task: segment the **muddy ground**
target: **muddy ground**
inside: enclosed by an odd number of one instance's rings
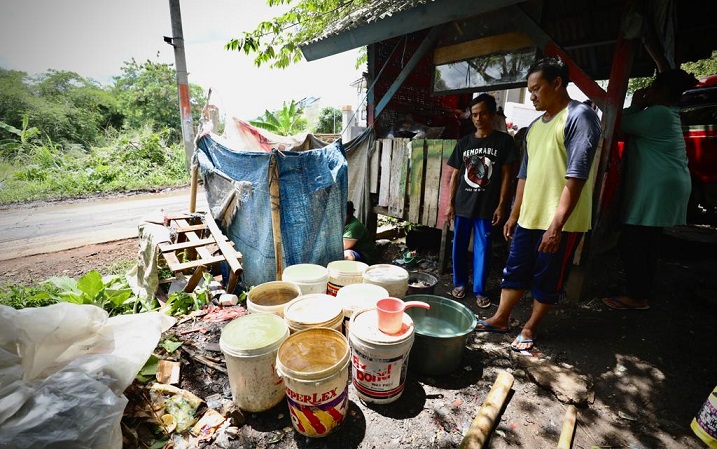
[[[572,380],[587,388],[572,395],[579,412],[573,448],[704,448],[703,443],[694,436],[688,425],[717,382],[717,358],[715,354],[715,326],[717,319],[717,230],[705,227],[688,227],[666,233],[650,311],[611,311],[602,306],[598,298],[618,293],[623,279],[622,267],[614,249],[594,258],[584,299],[563,301],[545,320],[533,356],[513,353],[508,346],[529,315],[530,299],[524,298],[514,312],[513,332],[506,335],[474,334],[469,338],[461,368],[451,374],[434,379],[409,371],[403,396],[392,404],[378,406],[360,402],[351,386],[349,415],[337,432],[323,439],[309,439],[293,431],[285,402],[265,413],[246,415],[236,437],[218,439],[206,447],[261,448],[457,448],[499,372],[506,370],[514,375],[514,387],[486,448],[549,448],[557,445],[568,400],[560,385],[551,385],[541,373],[570,374]],[[136,239],[14,260],[0,262],[0,283],[36,281],[40,278],[64,274],[76,277],[92,269],[111,266],[121,259],[133,259],[137,249]],[[203,398],[227,400],[230,396],[226,374],[186,355],[182,359],[182,386]],[[210,324],[199,319],[184,323],[169,331],[212,360],[222,360],[217,346],[221,324]],[[499,277],[507,248],[495,245],[489,295],[497,304],[499,293]],[[405,250],[404,240],[393,240],[384,247],[383,263],[399,259]],[[425,270],[436,271],[436,253],[426,250],[418,250]],[[444,274],[435,291],[444,297],[451,288],[450,275]],[[473,298],[466,297],[463,301],[483,318],[496,308],[486,311],[475,307]],[[148,443],[147,438],[125,443],[127,448]],[[138,426],[137,421],[127,420],[125,426]],[[186,332],[200,327],[205,331]]]

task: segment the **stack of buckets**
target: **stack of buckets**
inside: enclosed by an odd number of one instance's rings
[[[404,387],[409,353],[414,340],[414,326],[410,317],[404,313],[402,329],[396,334],[386,334],[379,330],[375,304],[380,299],[391,296],[401,297],[406,294],[408,275],[402,268],[390,265],[373,267],[355,261],[335,261],[325,267],[309,264],[292,265],[286,268],[280,281],[264,283],[254,288],[247,294],[247,307],[250,313],[231,322],[222,331],[220,346],[225,356],[233,399],[241,409],[251,412],[262,412],[270,409],[286,397],[293,426],[301,434],[310,437],[322,437],[331,433],[344,421],[348,408],[348,386],[351,376],[358,397],[367,402],[386,404],[399,399]],[[387,267],[399,268],[403,273]]]

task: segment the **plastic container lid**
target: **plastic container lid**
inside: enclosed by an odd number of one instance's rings
[[[382,284],[401,283],[407,283],[409,276],[409,272],[403,268],[389,264],[379,264],[370,266],[363,274],[364,280]]]
[[[282,318],[273,314],[260,313],[246,315],[233,320],[221,330],[220,347],[223,352],[232,356],[241,357],[261,355],[276,350],[289,334],[288,326]]]
[[[329,272],[345,274],[355,274],[359,275],[365,272],[369,266],[365,263],[358,261],[341,260],[330,262],[327,266]]]
[[[340,305],[335,298],[329,295],[317,293],[299,296],[286,305],[284,311],[284,316],[289,325],[296,324],[303,326],[315,326],[317,327],[331,323],[335,321],[337,317],[341,317],[343,311]]]
[[[336,300],[340,303],[345,317],[351,317],[357,310],[375,307],[378,300],[389,297],[388,291],[380,285],[363,283],[357,283],[344,286],[337,291]]]
[[[352,318],[350,322],[350,336],[357,337],[364,341],[380,345],[387,344],[385,345],[400,343],[412,337],[414,332],[414,325],[413,321],[409,315],[404,313],[402,319],[402,326],[401,331],[395,334],[387,334],[379,330],[378,325],[378,312],[374,309],[365,309],[357,312]]]
[[[295,264],[285,268],[282,274],[282,280],[286,280],[305,283],[313,283],[321,281],[325,281],[328,277],[328,269],[324,266],[313,264]]]

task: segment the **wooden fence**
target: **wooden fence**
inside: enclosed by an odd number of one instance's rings
[[[372,156],[370,163],[370,192],[378,195],[378,210],[382,214],[434,228],[442,229],[445,221],[445,211],[449,201],[449,168],[446,163],[456,144],[456,140],[414,140],[398,138],[399,139],[380,139],[376,141],[377,147]]]

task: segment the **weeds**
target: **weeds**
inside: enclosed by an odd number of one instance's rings
[[[185,157],[183,144],[168,144],[170,130],[156,133],[146,128],[141,130],[120,132],[110,131],[105,136],[106,146],[92,148],[87,152],[72,148],[64,148],[48,139],[22,140],[22,149],[6,148],[0,161],[0,204],[30,201],[79,197],[122,191],[160,188],[186,185],[190,179],[185,168]]]

